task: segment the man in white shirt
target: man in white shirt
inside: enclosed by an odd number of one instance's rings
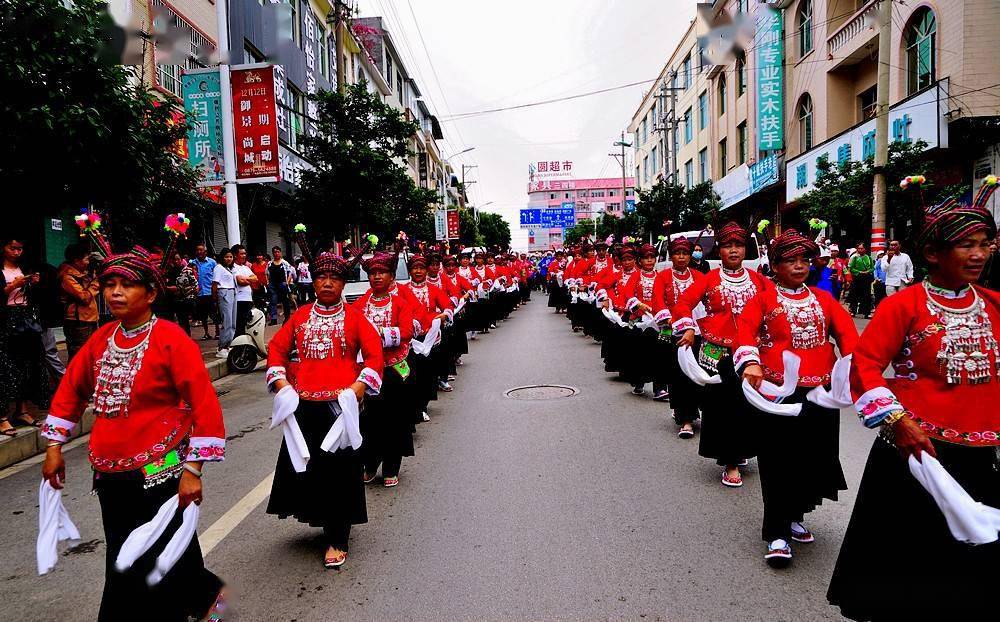
[[[236,278],[233,272],[234,259],[232,249],[226,248],[221,253],[220,260],[214,268],[212,280],[212,293],[218,306],[222,322],[222,326],[219,337],[219,348],[217,358],[227,358],[229,353],[229,347],[235,335],[236,313]]]
[[[235,334],[240,335],[245,334],[247,324],[253,304],[253,285],[258,280],[247,261],[248,254],[245,246],[237,244],[232,248],[235,261],[232,272],[236,281],[236,311]]]
[[[880,261],[885,277],[886,295],[890,296],[914,281],[913,266],[910,256],[901,251],[901,243],[897,240],[892,240],[889,245],[889,251]]]

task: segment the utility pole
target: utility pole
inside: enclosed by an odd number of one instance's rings
[[[344,35],[342,27],[346,20],[348,8],[342,0],[334,0],[333,12],[335,43],[335,58],[337,89],[340,94],[344,93],[346,86],[346,80],[344,63],[343,59],[344,49]]]
[[[879,54],[877,74],[875,150],[871,242],[870,248],[873,255],[886,248],[887,203],[887,182],[885,174],[888,158],[889,71],[890,67],[891,25],[892,0],[879,0]]]
[[[218,27],[218,41],[220,85],[223,148],[224,184],[226,203],[226,221],[228,245],[232,246],[241,243],[239,212],[238,187],[236,181],[235,151],[230,70],[230,52],[228,22],[228,0],[216,0],[216,8]]]
[[[621,134],[621,140],[614,143],[614,146],[621,146],[620,161],[622,176],[622,189],[621,202],[623,213],[624,213],[626,195],[627,191],[626,172],[626,157],[625,148],[633,145],[625,141],[625,134],[623,130]],[[615,153],[616,154],[609,154],[617,160],[619,158],[619,154]]]

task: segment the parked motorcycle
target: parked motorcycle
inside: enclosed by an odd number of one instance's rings
[[[250,312],[245,333],[236,337],[231,343],[227,360],[229,368],[234,372],[244,374],[252,372],[256,367],[259,360],[266,359],[268,352],[265,334],[266,326],[266,316],[259,308],[253,307]]]

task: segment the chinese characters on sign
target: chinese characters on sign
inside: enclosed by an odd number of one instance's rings
[[[529,229],[538,228],[541,224],[541,209],[528,208],[528,209],[520,209],[520,225],[522,229]]]
[[[447,210],[443,208],[435,209],[435,236],[437,241],[444,241],[448,239],[448,223]]]
[[[456,239],[460,238],[460,218],[458,210],[449,210],[447,213],[447,230],[449,239]]]
[[[317,32],[315,20],[308,16],[305,20],[305,52],[306,62],[305,67],[306,93],[311,96],[317,93],[316,70],[316,64],[319,60],[316,56],[316,38],[326,36],[321,32]],[[308,98],[306,104],[306,118],[302,122],[307,136],[314,137],[318,134],[316,124],[309,119],[318,119],[318,103]]]
[[[241,183],[264,182],[277,182],[280,174],[278,144],[278,128],[274,73],[273,66],[254,66],[250,68],[233,68],[231,75],[234,122],[234,135],[237,181]]]
[[[202,174],[198,187],[216,186],[223,184],[224,172],[222,152],[222,115],[220,78],[218,69],[188,71],[181,77],[182,95],[185,110],[193,119],[193,123],[187,134],[187,155],[190,165]]]
[[[750,179],[750,194],[754,194],[762,189],[779,181],[779,172],[777,158],[776,154],[773,154],[760,160],[749,167]]]
[[[539,178],[572,176],[573,166],[573,161],[562,161],[555,160],[551,161],[540,161],[529,164],[529,181],[533,182]]]
[[[757,56],[758,151],[783,150],[783,55],[782,12],[769,7],[759,6],[756,13],[755,45]]]

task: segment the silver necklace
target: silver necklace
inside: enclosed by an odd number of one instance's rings
[[[328,309],[321,309],[317,303],[313,305],[303,331],[304,358],[319,360],[326,359],[332,352],[332,346],[334,338],[339,338],[342,354],[346,353],[347,347],[344,327],[345,311],[343,301]]]
[[[803,290],[795,291],[778,286],[778,299],[784,310],[790,329],[792,345],[792,349],[808,349],[818,347],[827,341],[825,316],[821,305],[815,295],[806,288],[801,288],[807,292],[807,297],[798,299],[790,298],[788,294],[801,294]]]
[[[733,272],[724,268],[720,270],[721,292],[721,297],[724,303],[729,306],[733,314],[737,315],[741,313],[746,303],[756,295],[757,290],[747,271],[742,268]]]
[[[141,367],[157,318],[153,316],[147,323],[128,331],[119,323],[108,339],[107,348],[97,363],[97,378],[95,383],[94,400],[95,410],[101,417],[110,418],[128,415],[128,407],[135,377]],[[139,335],[145,330],[145,335],[136,345],[126,348],[118,346],[115,342],[115,335],[120,332],[125,338],[133,338]]]
[[[982,384],[990,382],[997,376],[996,365],[1000,358],[1000,353],[991,322],[987,313],[985,303],[979,296],[975,288],[971,289],[973,297],[972,303],[963,308],[955,309],[943,305],[932,298],[932,286],[924,280],[928,311],[944,326],[944,334],[941,339],[941,345],[936,357],[939,367],[945,375],[948,384]],[[989,359],[992,352],[993,362]]]

